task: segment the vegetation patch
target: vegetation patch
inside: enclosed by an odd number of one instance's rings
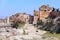
[[[42,36],[49,37],[53,37],[60,38],[60,34],[53,34],[49,32],[46,33]]]
[[[24,28],[22,27],[26,24],[23,22],[16,21],[18,22],[14,22],[13,27],[14,28]]]

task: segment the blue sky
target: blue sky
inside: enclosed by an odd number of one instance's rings
[[[0,0],[0,18],[4,18],[8,16],[13,15],[13,14],[21,12],[21,13],[25,12],[25,13],[33,15],[33,10],[38,10],[41,5],[45,5],[48,4],[52,7],[59,8],[60,10],[60,1],[58,0]]]

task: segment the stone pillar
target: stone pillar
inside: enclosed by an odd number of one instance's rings
[[[9,23],[9,17],[7,17],[6,22],[7,23]]]

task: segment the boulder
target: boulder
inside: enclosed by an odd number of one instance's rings
[[[0,36],[0,40],[7,40],[6,37],[7,36]]]

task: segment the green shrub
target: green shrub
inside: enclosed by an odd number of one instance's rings
[[[24,27],[22,26],[26,23],[18,21],[17,22],[13,22],[13,28],[19,28]]]

